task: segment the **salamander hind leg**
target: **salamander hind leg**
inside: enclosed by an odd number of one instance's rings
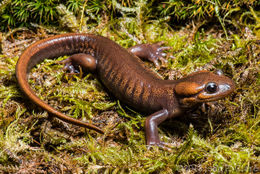
[[[70,73],[78,73],[78,70],[76,68],[77,66],[81,66],[84,69],[88,71],[95,71],[97,62],[95,58],[89,54],[79,53],[80,54],[75,54],[64,60],[59,63],[65,64],[64,65],[64,69],[70,71]]]
[[[149,44],[142,44],[136,45],[132,47],[128,48],[128,52],[129,51],[134,54],[138,57],[145,60],[148,60],[154,63],[156,67],[158,67],[160,66],[158,60],[160,60],[162,64],[166,64],[167,62],[168,61],[164,58],[167,54],[162,51],[168,50],[172,47],[163,46],[161,45],[165,42],[157,42],[159,43]]]

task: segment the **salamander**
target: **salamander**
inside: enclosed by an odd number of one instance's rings
[[[158,67],[158,60],[163,60],[165,55],[164,51],[170,47],[163,47],[161,43],[136,45],[127,50],[108,38],[90,34],[79,34],[73,33],[71,34],[64,34],[50,37],[36,42],[30,46],[23,52],[18,61],[16,67],[16,75],[20,88],[28,98],[46,111],[64,121],[94,130],[100,133],[104,133],[103,130],[94,125],[72,118],[58,111],[39,98],[31,88],[28,82],[28,74],[33,67],[37,64],[48,58],[54,58],[65,55],[72,55],[63,62],[65,69],[76,73],[78,65],[88,71],[95,72],[108,91],[121,101],[138,111],[146,113],[148,116],[145,121],[146,145],[153,145],[164,146],[164,143],[159,139],[158,130],[158,125],[167,119],[183,115],[187,111],[200,105],[205,102],[214,101],[224,98],[234,91],[235,87],[233,80],[223,74],[222,70],[210,71],[199,71],[177,80],[164,80],[152,70],[148,68],[140,58],[152,61]]]

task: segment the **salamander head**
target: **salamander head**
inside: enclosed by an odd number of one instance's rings
[[[177,83],[175,87],[175,93],[179,100],[181,107],[191,107],[200,103],[219,100],[225,97],[233,92],[235,88],[235,84],[234,84],[233,80],[232,80],[226,76],[224,76],[223,72],[220,70],[218,70],[214,72],[205,71],[201,71],[193,73],[177,81]]]

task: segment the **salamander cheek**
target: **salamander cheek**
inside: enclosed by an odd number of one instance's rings
[[[212,98],[218,94],[214,93],[216,94],[208,94],[207,92],[204,92],[200,93],[197,97],[199,98],[197,99],[203,100]]]
[[[188,97],[190,98],[185,98],[181,99],[181,104],[185,105],[189,105],[192,104],[197,103],[196,100],[196,98],[192,97]]]

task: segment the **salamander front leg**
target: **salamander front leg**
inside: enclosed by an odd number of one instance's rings
[[[150,146],[151,145],[156,145],[162,147],[164,147],[164,143],[160,141],[158,131],[158,125],[167,119],[169,114],[167,110],[165,109],[158,111],[146,118],[145,125],[146,143],[146,144]]]
[[[156,67],[159,67],[159,63],[158,60],[159,60],[163,63],[161,64],[166,64],[167,62],[168,61],[164,58],[167,54],[162,51],[168,50],[172,47],[164,47],[160,46],[165,42],[157,42],[159,43],[149,44],[142,44],[136,45],[132,47],[128,48],[128,52],[129,51],[137,56],[142,59],[147,60],[148,60],[154,63]]]
[[[64,68],[65,69],[70,71],[70,73],[78,73],[78,72],[75,68],[76,66],[80,66],[84,69],[88,70],[89,71],[95,71],[97,62],[97,60],[92,56],[88,54],[80,53],[79,54],[75,54],[64,60],[59,63],[61,63],[65,65]]]

